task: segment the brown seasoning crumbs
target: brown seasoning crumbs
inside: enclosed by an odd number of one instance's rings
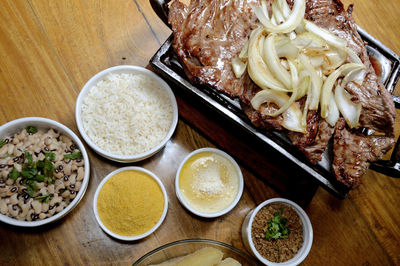
[[[287,205],[279,203],[274,203],[265,206],[259,210],[254,219],[252,225],[252,240],[257,251],[266,259],[272,262],[284,262],[294,257],[303,245],[303,232],[301,219],[293,208]],[[268,220],[272,218],[275,212],[279,212],[282,210],[284,212],[280,215],[288,219],[286,226],[291,230],[286,239],[266,240],[265,236],[268,226]]]

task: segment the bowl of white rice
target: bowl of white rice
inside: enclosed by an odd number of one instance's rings
[[[142,67],[124,65],[108,68],[98,73],[85,84],[77,98],[75,116],[78,129],[82,137],[91,148],[101,156],[114,161],[127,163],[139,161],[150,157],[162,149],[174,133],[178,119],[178,113],[176,99],[171,89],[167,83],[154,73]]]

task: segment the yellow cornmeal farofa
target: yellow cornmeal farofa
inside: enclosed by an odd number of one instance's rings
[[[111,177],[104,185],[99,193],[97,204],[99,216],[104,225],[111,231],[122,236],[135,236],[140,235],[150,230],[159,220],[163,213],[164,199],[163,193],[158,183],[152,177],[145,173],[133,170],[127,170],[118,173]]]

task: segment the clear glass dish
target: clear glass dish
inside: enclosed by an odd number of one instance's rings
[[[155,249],[149,252],[136,261],[133,265],[136,266],[145,266],[153,264],[158,264],[170,259],[182,256],[187,255],[205,247],[212,247],[216,248],[220,250],[224,253],[224,258],[230,257],[240,262],[243,266],[250,265],[259,265],[260,263],[242,251],[234,247],[224,243],[218,241],[205,239],[188,239],[186,240],[181,240],[169,243]]]

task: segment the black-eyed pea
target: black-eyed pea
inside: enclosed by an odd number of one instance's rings
[[[20,172],[22,171],[22,165],[17,163],[14,164],[14,169],[15,167],[17,171]]]
[[[13,193],[15,194],[11,195],[10,200],[10,204],[14,205],[18,203],[18,195],[17,193]]]
[[[18,187],[16,186],[9,186],[9,188],[6,192],[6,194],[5,192],[6,196],[10,196],[17,192],[18,191]]]
[[[16,144],[14,147],[13,154],[14,156],[18,156],[18,157],[22,155],[22,152]]]
[[[17,217],[20,212],[20,210],[19,206],[10,204],[8,206],[8,213],[13,217]]]
[[[58,146],[56,143],[52,142],[48,147],[50,151],[56,151]]]
[[[4,183],[0,185],[0,194],[3,194],[3,192],[5,197],[5,193],[9,190],[9,186]]]
[[[65,187],[63,183],[60,184],[55,187],[55,192],[58,193],[59,193],[61,189],[65,189]]]
[[[64,174],[63,173],[63,172],[58,169],[54,169],[56,170],[54,171],[53,176],[58,179],[62,178]]]
[[[34,209],[34,213],[37,214],[41,213],[42,209],[42,205],[38,200],[34,200],[31,204],[32,208]]]
[[[78,170],[77,175],[77,179],[75,180],[79,181],[82,181],[84,177],[84,167],[79,167]]]
[[[70,194],[70,191],[67,189],[60,195],[64,198],[69,198]]]
[[[70,190],[70,195],[69,196],[70,200],[74,199],[75,198],[77,193],[73,190]]]
[[[19,217],[23,219],[23,221],[26,217],[29,210],[29,207],[27,205],[23,205],[25,206],[21,207],[21,214],[20,212]]]
[[[48,212],[47,217],[52,217],[50,216],[54,215],[55,211],[56,211],[56,207],[54,206],[49,206],[49,208]]]
[[[78,181],[78,182],[75,183],[75,189],[73,190],[78,191],[79,191],[81,187],[82,183]]]
[[[74,160],[77,166],[80,167],[84,165],[84,160],[82,159],[76,159],[78,160]]]
[[[44,213],[48,211],[49,209],[49,203],[47,203],[43,202],[42,205],[42,212]]]
[[[70,178],[69,176],[70,185],[74,185],[76,182],[77,176],[74,172],[73,174],[71,174]]]
[[[47,195],[48,193],[48,188],[45,186],[44,186],[39,190],[39,194],[43,195]]]
[[[73,172],[77,172],[78,168],[79,167],[75,164],[74,163],[71,167],[71,171]]]
[[[57,202],[58,199],[57,198],[59,197],[55,196],[50,200],[49,204],[50,208],[49,206],[49,210],[51,210]]]
[[[9,186],[12,186],[15,182],[15,180],[9,178],[9,179],[6,180],[5,184]]]
[[[39,214],[39,220],[42,220],[46,218],[48,216],[46,214],[42,212],[42,213]]]
[[[49,146],[53,143],[53,139],[49,136],[47,136],[44,141],[44,144],[47,146]]]
[[[45,188],[45,183],[43,182],[36,182],[36,185],[39,190],[41,190],[44,186]]]
[[[34,211],[33,209],[29,209],[27,213],[26,218],[27,221],[30,221],[35,220],[33,219],[35,214],[34,215]]]
[[[2,155],[2,157],[6,155],[7,155],[8,147],[8,145],[4,145],[4,146],[0,148],[0,155]]]
[[[18,144],[20,141],[17,137],[15,137],[12,139],[12,144],[16,145],[15,144]],[[15,135],[14,135],[15,136]]]
[[[64,186],[67,187],[70,185],[70,180],[69,179],[71,178],[65,175],[62,179],[63,181]]]
[[[39,145],[35,144],[34,147],[33,145],[31,150],[35,153],[40,153],[41,151],[41,147]]]
[[[49,135],[54,138],[58,138],[60,135],[60,134],[52,129],[49,129],[47,133]]]
[[[64,208],[64,207],[61,203],[60,205],[56,207],[56,211],[57,213],[61,212]]]
[[[71,175],[72,170],[71,172],[71,170],[72,164],[71,162],[64,165],[64,170],[63,170],[66,176],[67,174],[68,176]]]
[[[49,194],[54,194],[55,192],[55,188],[54,184],[50,184],[52,185],[48,185],[47,189]]]
[[[6,214],[8,213],[8,207],[6,201],[3,199],[1,199],[0,202],[0,213],[5,215]]]

